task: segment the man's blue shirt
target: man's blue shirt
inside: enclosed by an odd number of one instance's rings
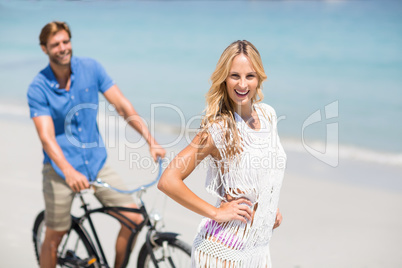
[[[30,85],[27,94],[31,118],[39,116],[51,116],[54,123],[56,140],[62,150],[67,161],[78,171],[85,175],[90,181],[95,180],[98,173],[105,163],[107,155],[105,147],[97,125],[98,99],[98,92],[103,93],[114,85],[114,81],[110,78],[102,66],[93,59],[85,58],[72,57],[71,62],[71,81],[70,90],[60,89],[56,78],[50,66],[49,65],[38,74]],[[65,178],[62,172],[44,151],[44,163],[50,163],[58,174],[63,178]]]

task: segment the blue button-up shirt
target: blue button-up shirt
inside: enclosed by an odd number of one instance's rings
[[[95,180],[98,173],[104,164],[107,156],[105,147],[97,125],[98,99],[98,92],[103,93],[114,85],[114,81],[110,78],[102,66],[93,59],[85,58],[72,57],[71,62],[71,81],[70,90],[60,89],[58,83],[52,70],[50,64],[38,74],[30,85],[27,94],[31,118],[39,116],[51,116],[55,127],[55,134],[57,142],[61,148],[68,162],[78,171],[85,175],[90,181]],[[44,150],[44,163],[50,163],[58,174],[63,178],[65,178],[63,173],[50,158]]]

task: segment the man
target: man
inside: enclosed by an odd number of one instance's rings
[[[67,23],[54,21],[44,26],[39,36],[41,49],[49,58],[49,65],[36,76],[29,87],[27,96],[31,115],[43,147],[44,155],[43,182],[43,190],[46,210],[45,217],[47,227],[44,242],[41,250],[40,261],[40,267],[55,267],[57,260],[57,248],[63,236],[69,228],[71,223],[70,213],[72,201],[75,193],[89,187],[89,181],[93,181],[99,176],[106,182],[118,188],[124,188],[122,181],[105,163],[107,157],[103,142],[100,136],[96,120],[98,105],[98,92],[103,93],[104,97],[115,107],[118,113],[126,119],[131,126],[143,136],[150,146],[150,152],[154,160],[165,155],[165,150],[156,142],[131,104],[123,95],[117,86],[99,63],[92,59],[72,57],[71,33]],[[137,207],[131,197],[101,188],[94,193],[103,205]],[[130,231],[122,225],[116,243],[116,254],[115,267],[120,267],[123,261],[128,238]],[[125,216],[137,223],[142,222],[142,216],[126,213]]]

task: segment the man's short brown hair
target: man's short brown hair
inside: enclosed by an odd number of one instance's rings
[[[58,21],[54,21],[45,25],[42,29],[39,37],[40,45],[42,45],[46,46],[48,38],[53,35],[60,31],[61,30],[65,30],[68,34],[70,39],[71,37],[71,33],[68,25],[66,24],[68,23]]]

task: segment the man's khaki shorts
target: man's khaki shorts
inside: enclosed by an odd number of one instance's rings
[[[70,215],[71,207],[75,194],[62,177],[58,175],[50,164],[45,164],[42,171],[43,175],[43,192],[45,203],[45,220],[46,226],[56,231],[64,231],[69,229],[71,225],[71,217]],[[124,194],[102,187],[96,187],[95,194],[96,198],[105,206],[124,206],[135,203],[131,195]],[[109,165],[105,164],[98,174],[98,175],[102,180],[115,188],[125,190],[127,189],[124,183],[118,175],[113,170]]]

